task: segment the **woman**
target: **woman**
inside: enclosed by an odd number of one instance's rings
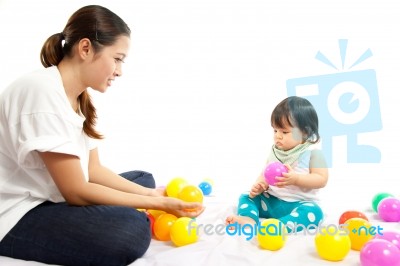
[[[126,265],[145,254],[151,240],[150,223],[145,214],[135,208],[158,209],[180,216],[197,217],[203,210],[201,204],[184,202],[175,198],[164,197],[164,190],[155,188],[155,181],[150,173],[134,171],[117,175],[100,163],[96,141],[103,136],[95,130],[96,112],[87,91],[88,87],[104,93],[114,79],[122,75],[121,65],[128,53],[130,42],[130,29],[120,17],[104,7],[93,5],[78,9],[69,19],[63,31],[48,38],[41,51],[41,61],[45,68],[19,78],[4,91],[0,99],[0,255],[52,264],[73,265]]]

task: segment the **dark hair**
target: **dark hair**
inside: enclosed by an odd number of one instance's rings
[[[104,47],[113,45],[121,35],[129,37],[131,32],[127,24],[117,15],[108,9],[98,5],[90,5],[81,8],[74,13],[69,19],[63,31],[49,37],[45,42],[41,50],[40,56],[41,62],[44,67],[57,66],[63,58],[72,56],[72,48],[84,38],[90,39],[95,53],[100,52]],[[96,110],[91,101],[89,93],[85,90],[79,97],[80,109],[81,113],[86,117],[83,128],[85,133],[89,136],[100,140],[103,136],[97,132],[94,127],[96,123]]]
[[[316,143],[320,140],[320,136],[318,130],[318,116],[316,111],[311,103],[307,99],[296,96],[290,96],[279,103],[274,109],[271,115],[271,125],[274,127],[283,128],[287,125],[294,127],[298,127],[303,134],[305,134],[305,140],[306,140],[312,143]]]

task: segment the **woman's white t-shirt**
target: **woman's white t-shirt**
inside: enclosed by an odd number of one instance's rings
[[[73,111],[65,92],[60,74],[57,67],[49,67],[28,74],[20,78],[10,85],[0,96],[0,208],[0,241],[27,212],[44,201],[61,202],[65,201],[59,191],[40,157],[38,152],[53,152],[74,155],[80,158],[81,164],[87,180],[89,150],[95,148],[95,143],[83,132],[83,123],[85,118]]]

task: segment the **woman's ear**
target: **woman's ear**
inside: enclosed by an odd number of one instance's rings
[[[80,40],[78,44],[78,51],[79,57],[83,60],[84,60],[91,55],[93,48],[91,42],[88,38],[84,38]]]

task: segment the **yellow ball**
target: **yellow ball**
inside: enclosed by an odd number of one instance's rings
[[[173,197],[177,198],[178,194],[181,190],[184,187],[189,183],[183,178],[179,177],[175,177],[167,184],[166,189],[167,194],[169,197]]]
[[[284,245],[286,241],[287,234],[287,230],[283,223],[277,219],[270,218],[263,221],[258,229],[257,235],[257,239],[260,246],[264,249],[275,251],[281,249]]]
[[[351,243],[350,238],[346,232],[333,227],[332,229],[332,231],[330,227],[326,228],[322,228],[315,237],[315,244],[316,250],[319,256],[323,259],[330,261],[340,261],[344,259],[350,251],[351,247]]]
[[[360,251],[366,242],[367,242],[372,239],[374,235],[373,236],[372,231],[370,231],[371,226],[370,222],[365,220],[366,219],[358,218],[351,218],[346,221],[344,225],[348,232],[351,242],[351,249],[358,251]]]
[[[170,230],[170,237],[172,242],[178,247],[194,243],[198,240],[197,229],[197,223],[193,219],[186,217],[180,217],[175,221]]]
[[[189,202],[197,202],[202,203],[203,201],[203,194],[201,190],[197,186],[193,185],[186,185],[186,186],[182,188],[180,192],[178,194],[178,198],[184,201]]]

